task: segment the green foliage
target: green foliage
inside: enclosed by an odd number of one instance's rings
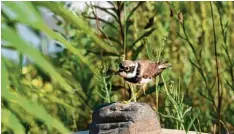
[[[234,47],[232,43],[234,39],[233,23],[234,3],[230,2],[121,2],[109,2],[114,8],[108,8],[87,3],[87,9],[76,13],[72,12],[65,8],[63,2],[3,2],[2,6],[1,27],[2,33],[2,49],[8,49],[19,53],[19,63],[2,56],[2,133],[61,133],[88,129],[88,125],[91,121],[92,109],[103,103],[128,100],[130,96],[130,89],[119,76],[113,75],[118,69],[118,63],[121,58],[130,59],[149,59],[159,62],[167,61],[173,65],[154,81],[148,85],[147,95],[141,94],[137,100],[148,103],[159,112],[162,126],[168,128],[184,129],[186,131],[193,130],[199,132],[214,132],[216,127],[217,132],[223,133],[234,130],[233,114],[234,110],[233,100],[234,90]],[[55,56],[51,56],[33,47],[20,33],[17,26],[24,25],[37,33],[42,32],[48,37],[61,43],[65,47],[63,51],[54,53]],[[59,26],[65,29],[65,34],[54,31],[45,24],[39,11],[41,7],[47,8],[65,21]],[[98,9],[113,17],[109,20],[100,19]],[[48,48],[46,41],[42,40],[39,47]],[[33,61],[23,65],[24,56]],[[88,14],[89,9],[93,15]]]
[[[190,122],[185,119],[190,118],[191,118],[192,111],[192,107],[190,105],[190,107],[185,104],[184,103],[184,94],[182,94],[180,90],[176,89],[175,88],[173,84],[170,85],[170,88],[168,88],[165,80],[164,79],[163,75],[161,76],[164,83],[164,87],[165,91],[162,93],[166,94],[166,101],[167,99],[166,107],[171,107],[174,109],[169,109],[166,111],[168,114],[169,115],[165,115],[162,113],[158,113],[167,119],[173,119],[172,122],[173,124],[174,122],[174,120],[178,130],[179,129],[186,130],[186,132],[188,132],[194,123],[195,119],[197,118],[200,113],[200,111],[195,114],[193,118],[192,118]],[[196,127],[194,125],[194,129],[197,131]],[[187,123],[188,125],[186,129],[186,127]]]
[[[107,76],[107,73],[108,69],[107,65],[103,64],[101,68],[100,69],[101,78],[99,80],[97,77],[97,81],[99,81],[99,83],[100,83],[98,87],[96,87],[100,90],[97,90],[97,94],[103,99],[104,99],[106,103],[111,103],[112,101],[111,102],[112,91],[112,87],[110,79],[110,76]]]
[[[18,94],[18,95],[11,91],[6,88],[9,87],[9,84],[7,71],[3,62],[2,67],[2,69],[4,82],[2,88],[2,97],[8,101],[8,102],[15,103],[21,107],[27,112],[37,118],[41,120],[49,127],[53,127],[55,128],[61,133],[69,132],[64,126],[63,124],[56,119],[52,117],[47,112],[43,107],[34,102],[32,102],[28,100],[24,97]],[[25,133],[22,131],[24,131],[21,125],[20,126],[18,120],[10,111],[4,110],[3,111],[3,115],[7,114],[5,115],[7,116],[3,116],[3,123],[5,123],[8,127],[12,128],[14,132],[19,133]],[[16,120],[16,122],[12,124],[9,124],[8,119],[10,122]],[[7,118],[10,116],[12,118]],[[12,126],[12,125],[16,125],[17,126]],[[20,132],[17,132],[18,131]]]
[[[6,125],[7,127],[11,128],[14,132],[15,133],[23,134],[25,133],[25,129],[24,128],[21,124],[17,117],[9,111],[5,109],[2,110],[2,116],[5,118],[2,118],[2,123]]]

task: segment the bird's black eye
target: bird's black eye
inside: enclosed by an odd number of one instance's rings
[[[130,69],[130,67],[125,67],[125,71],[129,71]]]

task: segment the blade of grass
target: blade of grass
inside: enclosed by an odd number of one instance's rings
[[[187,134],[188,132],[192,126],[196,118],[199,116],[200,112],[200,110],[193,118],[190,123],[186,131]]]
[[[28,24],[32,27],[44,32],[50,37],[60,42],[67,47],[67,49],[79,57],[80,60],[88,66],[93,73],[97,76],[99,76],[97,69],[90,63],[88,59],[83,56],[80,50],[77,49],[70,43],[61,35],[55,32],[47,26],[41,21],[42,19],[29,2],[4,2],[3,5],[4,5],[3,12],[9,16],[11,20],[16,20],[23,23]],[[38,18],[39,19],[35,19],[31,20],[31,19],[27,17],[28,12],[32,13],[29,15],[33,16],[37,16]],[[21,9],[21,5],[25,6],[27,10]],[[62,14],[64,10],[67,14],[69,12],[64,9],[61,9],[62,11],[61,10]],[[82,27],[83,22],[81,22],[81,24],[78,22],[76,22],[78,26],[78,24]],[[76,19],[72,21],[84,21],[80,19],[76,20]],[[103,41],[99,40],[100,41],[96,43],[99,44]],[[75,15],[71,16],[69,17],[75,17],[73,16]],[[108,48],[108,46],[107,46],[104,48]],[[89,30],[91,29],[86,28]],[[59,7],[57,8],[62,8],[60,7]]]
[[[141,40],[145,37],[149,36],[155,29],[156,28],[154,28],[150,29],[150,30],[146,32],[133,42],[131,46],[134,46],[137,42]]]
[[[126,21],[128,21],[133,14],[144,2],[145,1],[139,1],[136,7],[133,8],[127,17]]]
[[[153,51],[153,49],[152,49],[150,44],[148,43],[147,39],[145,39],[145,43],[143,44],[147,47],[145,47],[146,49],[147,55],[150,60],[154,60]]]
[[[25,97],[18,94],[12,92],[7,88],[10,84],[8,78],[9,78],[7,70],[4,64],[3,59],[1,63],[2,80],[2,97],[9,102],[17,104],[24,109],[30,114],[31,114],[35,117],[43,121],[49,127],[53,127],[59,131],[61,133],[68,133],[69,131],[60,121],[48,114],[46,110],[41,106],[34,102],[32,102],[26,99]]]
[[[2,114],[1,112],[2,116],[2,123],[8,127],[12,129],[15,134],[17,133],[18,134],[23,134],[25,133],[25,129],[24,128],[21,124],[18,118],[12,113],[8,110],[6,109],[2,109]]]
[[[82,55],[81,51],[77,49],[70,43],[61,35],[55,32],[46,26],[44,25],[40,25],[38,28],[42,31],[46,33],[47,35],[56,40],[57,40],[66,46],[69,51],[78,56],[81,61],[86,64],[89,68],[94,74],[94,75],[99,76],[98,69],[97,71],[96,67],[94,67],[90,61]]]
[[[66,103],[62,100],[56,97],[57,96],[53,96],[49,95],[51,96],[47,95],[45,96],[48,98],[53,102],[60,104],[64,106],[71,111],[75,111],[75,108],[72,106]]]
[[[46,2],[34,2],[35,4],[40,5],[46,7],[56,14],[60,15],[66,22],[70,22],[71,23],[76,27],[82,30],[88,35],[93,38],[95,42],[108,52],[110,52],[118,54],[118,52],[115,48],[110,46],[99,38],[93,31],[83,20],[83,19],[77,16],[70,11],[66,10],[62,5],[58,3]]]
[[[1,3],[2,9],[2,10],[7,16],[10,20],[15,21],[19,21],[23,23],[32,25],[36,25],[42,22],[42,19],[38,13],[35,9],[30,2],[13,2],[5,1]]]
[[[62,77],[59,73],[56,72],[54,67],[46,60],[45,59],[42,55],[38,50],[34,48],[25,41],[21,39],[17,33],[11,28],[3,24],[2,27],[2,32],[5,34],[2,34],[2,38],[6,41],[10,43],[19,51],[29,56],[34,60],[35,60],[36,64],[41,68],[48,74],[56,81],[60,83],[60,84],[66,91],[70,92],[73,90],[71,86],[67,84],[67,83]],[[12,38],[13,37],[15,38]]]

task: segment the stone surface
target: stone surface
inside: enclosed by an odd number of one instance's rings
[[[92,120],[93,121],[90,125],[90,129],[89,133],[92,134],[157,134],[161,132],[160,122],[159,122],[157,114],[152,109],[150,106],[144,103],[138,103],[132,102],[127,104],[116,102],[118,103],[107,104],[109,105],[99,107],[95,110],[94,110]]]
[[[186,132],[185,130],[181,130],[169,129],[160,129],[162,130],[161,133],[162,134],[186,134]],[[87,131],[75,132],[72,134],[89,134],[89,133],[88,129]],[[207,133],[202,133],[193,131],[189,131],[187,134],[198,134],[196,133],[203,134],[209,134]]]

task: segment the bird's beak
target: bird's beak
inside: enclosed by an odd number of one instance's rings
[[[113,74],[115,75],[119,75],[120,71],[118,71]]]

